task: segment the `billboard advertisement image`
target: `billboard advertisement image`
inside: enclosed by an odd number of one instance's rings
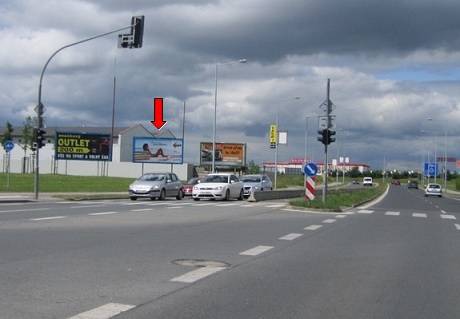
[[[246,144],[228,143],[216,143],[215,162],[217,166],[223,166],[240,167],[246,165]],[[210,142],[201,142],[200,145],[200,165],[212,165],[212,154],[213,144]]]
[[[79,160],[102,161],[111,161],[111,140],[109,134],[74,133],[66,132],[56,132],[55,153],[55,159],[60,160]]]
[[[141,137],[133,137],[133,162],[146,163],[183,164],[183,139],[167,138]]]

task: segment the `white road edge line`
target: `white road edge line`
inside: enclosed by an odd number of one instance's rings
[[[453,215],[448,215],[444,214],[439,216],[443,219],[449,219],[456,220],[456,217]]]
[[[415,217],[423,218],[427,218],[427,214],[425,213],[413,213],[412,216]]]
[[[255,247],[239,253],[239,255],[252,256],[256,256],[273,248],[275,247],[271,246],[265,246],[261,245]]]
[[[272,204],[274,205],[270,205],[264,206],[267,208],[278,208],[286,206],[285,204]]]
[[[277,239],[282,240],[286,240],[290,241],[298,238],[302,236],[303,236],[303,234],[297,233],[292,233],[288,234]]]
[[[207,266],[206,267],[202,267],[186,273],[180,276],[171,279],[170,281],[175,282],[189,283],[193,283],[199,280],[218,272],[226,269],[225,267]]]
[[[45,207],[43,208],[39,208],[23,209],[6,210],[1,210],[0,213],[4,213],[17,212],[22,212],[35,211],[44,210],[48,210],[51,208]]]
[[[112,211],[108,212],[103,212],[93,213],[87,214],[90,216],[108,215],[114,214],[118,214],[120,212],[115,212]]]
[[[76,315],[67,319],[108,319],[114,317],[114,316],[131,309],[135,307],[134,305],[129,305],[114,303],[109,303],[104,305],[82,313]]]
[[[153,209],[151,208],[144,208],[140,209],[135,209],[129,210],[132,212],[137,212],[150,211]]]
[[[312,225],[305,227],[304,230],[316,230],[322,227],[322,225]]]
[[[169,209],[179,209],[183,207],[181,206],[172,206],[168,207],[165,208]]]
[[[39,218],[29,219],[32,221],[38,221],[47,220],[60,219],[68,217],[66,216],[55,216],[51,217],[47,217]]]

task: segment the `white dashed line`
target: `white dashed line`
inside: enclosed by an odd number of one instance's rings
[[[460,230],[460,224],[454,224],[457,230]]]
[[[23,209],[7,210],[1,210],[0,213],[4,213],[17,212],[22,212],[35,211],[44,210],[48,210],[50,209],[46,207],[44,208],[39,208]]]
[[[251,204],[243,204],[245,205],[241,205],[241,207],[254,207],[257,205]]]
[[[344,215],[352,215],[356,213],[353,212],[345,212],[340,214]]]
[[[222,207],[235,206],[239,204],[236,203],[231,203],[227,204],[221,204],[215,205],[218,207]]]
[[[322,223],[335,223],[336,221],[336,219],[325,219],[327,220],[323,220]]]
[[[138,212],[149,211],[153,210],[150,208],[144,208],[140,209],[136,209],[130,210],[132,212]]]
[[[362,214],[371,214],[375,212],[372,210],[360,210],[358,211],[357,212],[357,213]]]
[[[302,236],[304,234],[296,233],[291,233],[289,234],[288,234],[282,237],[278,238],[280,240],[286,240],[290,241],[298,238]]]
[[[308,211],[297,209],[282,209],[283,211],[298,212],[306,212]]]
[[[68,208],[72,209],[87,208],[94,208],[103,207],[106,205],[102,205],[98,204],[100,205],[89,205],[83,206],[85,205],[76,206],[72,206]]]
[[[305,227],[304,230],[316,230],[322,227],[322,225],[312,225]]]
[[[108,212],[104,212],[92,213],[88,214],[89,216],[93,216],[108,215],[117,214],[120,212],[115,212],[112,211]]]
[[[195,207],[204,206],[208,206],[217,205],[214,203],[201,203],[199,204],[197,203],[192,205]]]
[[[136,306],[131,305],[127,305],[115,303],[109,303],[94,309],[84,312],[72,317],[67,319],[108,319],[114,317],[114,316],[131,309]]]
[[[443,219],[447,219],[456,220],[456,217],[454,215],[450,215],[444,214],[439,216]]]
[[[269,208],[278,208],[283,207],[286,205],[284,204],[275,204],[271,205],[264,206],[264,207]]]
[[[335,218],[345,218],[348,216],[346,215],[336,215]]]
[[[32,221],[38,221],[49,220],[60,219],[68,217],[66,216],[55,216],[51,217],[45,217],[41,218],[29,219]]]
[[[400,214],[400,212],[388,211],[385,213],[385,215],[390,216],[399,216]]]
[[[171,207],[167,207],[167,209],[179,209],[184,207],[181,206],[169,206]]]
[[[423,218],[427,218],[427,214],[425,213],[413,213],[412,216],[414,217]]]
[[[257,246],[248,250],[238,253],[240,254],[238,255],[254,256],[258,255],[271,249],[275,247],[271,246],[266,246],[260,245],[262,246]]]
[[[193,283],[199,280],[218,272],[223,270],[227,268],[223,267],[219,267],[205,266],[207,267],[202,267],[194,270],[172,279],[169,281],[176,282],[189,283]]]

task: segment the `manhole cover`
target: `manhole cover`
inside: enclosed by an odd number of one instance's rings
[[[228,267],[231,265],[230,264],[220,261],[207,260],[199,259],[177,259],[179,260],[174,260],[172,263],[183,266],[200,267]]]

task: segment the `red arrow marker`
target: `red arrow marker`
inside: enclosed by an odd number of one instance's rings
[[[159,130],[168,122],[163,120],[163,98],[159,97],[155,97],[154,100],[153,121],[151,121],[152,125],[156,127]]]

